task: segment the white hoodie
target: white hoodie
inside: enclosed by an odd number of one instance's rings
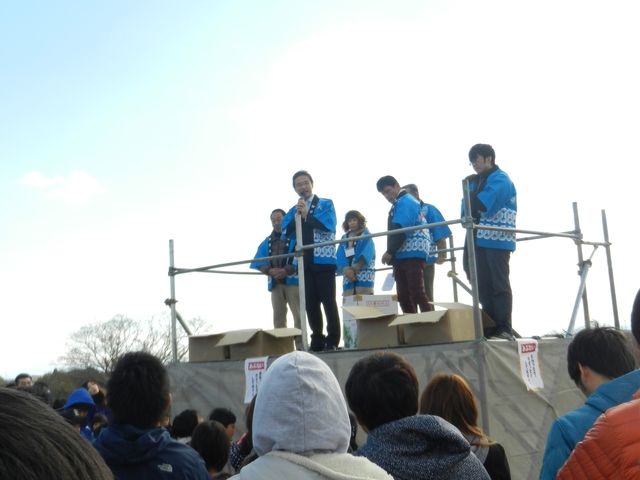
[[[242,469],[239,475],[231,478],[246,480],[322,479],[345,480],[368,479],[393,480],[391,476],[370,461],[347,454],[350,436],[350,425],[347,408],[337,380],[326,364],[313,355],[303,352],[294,352],[278,358],[268,369],[260,386],[254,412],[253,425],[253,443],[259,458]]]

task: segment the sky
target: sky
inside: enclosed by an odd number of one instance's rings
[[[11,378],[23,370],[36,375],[55,369],[69,334],[90,323],[108,320],[118,313],[141,320],[168,311],[163,302],[169,295],[169,240],[173,238],[176,267],[192,268],[250,259],[271,229],[269,214],[275,208],[289,209],[297,200],[290,178],[300,168],[312,172],[317,195],[334,200],[340,224],[349,209],[362,211],[372,232],[384,232],[389,205],[374,186],[384,174],[419,186],[422,199],[438,207],[447,219],[458,219],[463,178],[472,173],[467,154],[473,143],[490,143],[496,149],[496,163],[509,174],[518,191],[518,228],[559,233],[574,229],[572,202],[577,202],[584,240],[603,241],[602,210],[606,210],[620,319],[625,327],[638,288],[634,190],[640,174],[637,138],[640,127],[640,67],[637,61],[639,3],[629,1],[470,1],[286,0],[87,2],[5,2],[0,8],[0,293],[4,299],[0,324],[0,376]],[[514,328],[525,336],[567,329],[578,289],[576,245],[566,238],[521,242],[511,260]],[[264,276],[193,273],[176,277],[177,309],[184,318],[203,317],[215,332],[272,326],[271,306]],[[591,317],[604,324],[614,324],[604,248],[595,251],[587,285]],[[454,300],[446,265],[437,267],[435,301]],[[463,245],[464,228],[453,226],[455,245]],[[376,240],[378,260],[384,251],[385,239]],[[377,276],[376,293],[380,293],[384,275]],[[460,302],[471,303],[470,296],[461,293]],[[243,264],[230,271],[250,272]]]

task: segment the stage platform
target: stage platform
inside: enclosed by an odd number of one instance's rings
[[[582,405],[585,399],[568,376],[566,364],[567,339],[541,339],[539,343],[539,359],[544,388],[529,392],[520,374],[517,342],[502,340],[452,343],[439,345],[395,347],[391,349],[404,357],[414,368],[419,379],[421,391],[435,374],[442,372],[455,373],[466,379],[478,399],[482,425],[489,435],[504,446],[508,456],[513,480],[537,480],[550,425],[555,418]],[[246,407],[244,400],[245,389],[244,360],[226,360],[216,362],[172,364],[169,368],[173,399],[172,411],[174,415],[188,408],[196,409],[203,418],[215,407],[230,408],[238,417],[235,441],[245,430],[243,415]],[[341,350],[317,354],[333,371],[343,389],[350,370],[356,361],[375,350]],[[357,443],[363,444],[367,436],[360,429]]]

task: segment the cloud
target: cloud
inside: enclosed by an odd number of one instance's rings
[[[96,195],[104,192],[105,190],[98,181],[86,173],[74,171],[66,179],[58,175],[48,178],[38,172],[32,172],[25,175],[20,182],[21,185],[29,185],[45,191],[45,198],[55,201],[57,201],[66,206],[78,206],[86,204]]]

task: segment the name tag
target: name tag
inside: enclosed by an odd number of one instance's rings
[[[346,248],[345,250],[345,254],[347,257],[351,257],[355,255],[355,248],[351,247],[353,248]]]

